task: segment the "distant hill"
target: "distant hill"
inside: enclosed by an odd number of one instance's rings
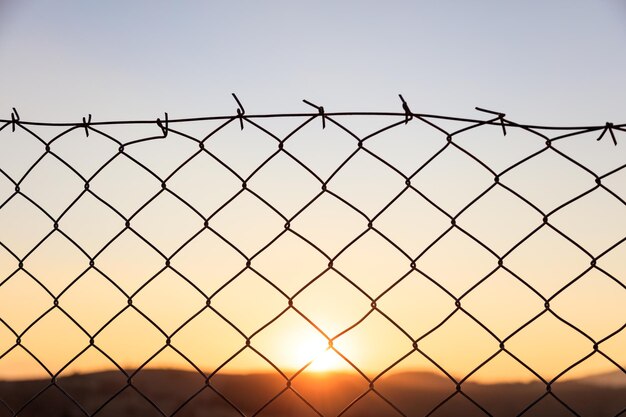
[[[65,377],[58,380],[59,389],[42,380],[0,382],[0,417],[8,417],[19,411],[18,416],[31,417],[69,417],[90,415],[99,410],[96,415],[101,417],[162,416],[155,406],[165,414],[186,417],[212,416],[225,417],[251,415],[286,388],[285,380],[278,374],[218,375],[211,379],[210,387],[206,386],[203,376],[195,373],[172,370],[142,370],[132,380],[132,386],[127,386],[126,378],[119,372],[105,372]],[[402,372],[383,377],[375,383],[375,392],[369,392],[343,415],[347,417],[375,417],[401,415],[375,393],[383,395],[404,413],[411,416],[425,415],[443,400],[456,392],[454,384],[445,377],[426,372]],[[552,392],[582,416],[607,417],[617,415],[626,408],[626,376],[619,371],[570,381],[557,382]],[[292,387],[324,416],[338,415],[349,404],[368,390],[368,383],[358,375],[343,373],[326,374],[305,373],[294,379]],[[495,416],[513,416],[546,393],[545,385],[537,382],[527,383],[481,384],[468,382],[463,384],[463,392]],[[287,390],[258,415],[274,417],[299,417],[318,416],[293,391]],[[483,412],[458,392],[452,399],[434,413],[434,417],[485,416]],[[549,394],[524,416],[549,417],[571,416],[573,415]],[[23,408],[25,404],[39,392],[43,393]],[[71,396],[76,403],[66,397],[61,390]],[[107,402],[115,393],[119,393],[113,400]],[[236,406],[240,412],[233,408],[229,402]]]
[[[620,371],[615,371],[581,378],[572,382],[576,382],[601,387],[622,388],[626,388],[626,374]]]

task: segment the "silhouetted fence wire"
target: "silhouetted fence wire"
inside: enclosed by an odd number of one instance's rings
[[[57,390],[69,399],[84,416],[97,415],[128,390],[134,390],[161,415],[176,415],[205,390],[213,391],[241,415],[249,414],[212,384],[212,378],[243,351],[254,351],[284,378],[284,387],[252,414],[262,414],[269,405],[288,392],[294,394],[317,415],[325,414],[291,383],[311,365],[311,360],[291,376],[255,347],[255,336],[269,328],[288,312],[295,312],[328,341],[328,349],[333,351],[366,381],[367,389],[345,406],[340,415],[348,412],[366,396],[375,395],[388,405],[389,415],[409,415],[376,387],[378,381],[415,351],[453,382],[455,388],[427,414],[432,414],[456,397],[462,396],[488,416],[491,411],[464,390],[464,383],[498,355],[508,355],[545,385],[545,392],[528,403],[518,414],[523,415],[549,397],[557,401],[574,416],[580,414],[551,389],[555,382],[591,357],[601,356],[626,375],[625,365],[602,350],[604,345],[624,332],[626,317],[616,318],[622,324],[600,339],[592,337],[586,329],[569,321],[552,308],[554,300],[592,271],[617,284],[622,300],[626,302],[625,276],[619,276],[599,265],[599,261],[626,242],[626,231],[615,225],[621,237],[599,251],[588,250],[584,241],[577,240],[551,222],[556,214],[597,190],[604,190],[622,208],[626,208],[625,196],[612,189],[608,180],[626,172],[626,163],[600,174],[557,148],[556,144],[583,136],[615,143],[625,140],[626,124],[570,127],[539,126],[514,123],[502,113],[477,108],[485,118],[472,119],[413,113],[401,95],[402,112],[327,112],[323,107],[304,101],[316,111],[291,114],[248,114],[238,99],[236,115],[201,118],[169,119],[167,113],[155,120],[131,121],[95,121],[90,114],[77,123],[44,123],[23,121],[14,108],[9,119],[0,120],[0,134],[25,133],[35,139],[33,161],[26,171],[17,175],[0,165],[0,180],[10,183],[11,190],[0,197],[0,216],[12,201],[21,198],[49,220],[49,231],[28,250],[20,251],[0,230],[0,245],[17,266],[0,276],[0,294],[20,272],[25,274],[47,293],[49,300],[42,313],[23,329],[19,329],[5,317],[0,316],[0,324],[15,337],[0,354],[0,363],[13,352],[22,350],[36,361],[49,378],[49,384],[17,407],[0,398],[0,410],[17,417],[49,390]],[[531,281],[507,266],[507,258],[542,229],[550,229],[577,248],[589,266],[549,295],[537,290]],[[544,309],[503,338],[462,304],[464,299],[500,269],[510,274],[544,303]],[[552,316],[588,341],[588,352],[548,380],[516,353],[507,348],[507,342],[545,315]],[[596,180],[591,186],[548,211],[507,184],[503,176],[545,154],[560,158]],[[458,218],[494,189],[505,192],[542,219],[531,230],[505,250],[493,248],[465,227]],[[446,289],[446,283],[420,269],[420,259],[452,232],[460,232],[491,255],[497,265],[462,294]],[[448,295],[455,306],[446,317],[426,332],[414,335],[384,311],[380,303],[394,287],[417,272]],[[322,326],[298,308],[298,300],[315,282],[333,271],[370,300],[370,310],[360,319],[336,334],[326,334]],[[420,346],[456,315],[464,315],[487,332],[499,347],[469,373],[459,378]],[[360,325],[373,312],[379,313],[406,337],[409,350],[373,378],[333,343]],[[206,229],[245,258],[245,266],[213,293],[207,293],[171,264],[174,257]],[[461,152],[462,156],[492,177],[491,183],[456,210],[452,210],[429,196],[418,184],[421,173],[452,149]],[[172,338],[193,319],[210,309],[246,340],[223,364],[208,374],[176,347]],[[179,403],[173,412],[162,410],[157,401],[134,384],[133,378],[166,348],[172,348],[206,380],[206,384]],[[406,261],[406,272],[380,293],[372,294],[360,284],[359,277],[344,273],[335,263],[340,256],[368,233],[374,233],[389,243]],[[279,314],[252,332],[242,329],[212,302],[218,294],[237,280],[246,272],[251,272],[272,286],[284,300],[284,306]],[[377,221],[402,195],[411,193],[448,219],[449,225],[422,250],[412,254],[377,227]],[[329,265],[293,294],[283,290],[273,279],[255,268],[255,260],[286,234],[299,239],[326,259]],[[206,301],[206,305],[172,332],[164,329],[132,300],[167,270],[192,286]],[[372,215],[333,188],[333,180],[358,154],[371,156],[402,183],[401,190]],[[61,373],[90,348],[98,350],[127,379],[127,383],[94,409],[89,410],[58,383]],[[162,335],[162,347],[135,370],[127,369],[98,344],[98,337],[126,310],[135,310]],[[89,331],[64,306],[62,296],[90,270],[97,270],[126,298],[127,305],[114,315],[97,331]],[[282,225],[260,249],[252,253],[241,248],[213,224],[214,218],[243,194],[255,199],[281,219]],[[210,213],[204,212],[170,186],[180,171],[201,156],[209,158],[227,170],[242,186]],[[340,248],[332,252],[298,231],[295,222],[322,196],[330,197],[358,215],[367,225]],[[122,234],[130,231],[163,260],[163,267],[134,292],[125,291],[122,284],[98,267],[99,259]],[[197,216],[204,226],[188,236],[182,245],[169,252],[133,226],[133,220],[163,194],[167,194],[190,209],[190,216]],[[267,167],[270,161],[280,156],[287,158],[305,171],[307,176],[318,184],[318,192],[292,213],[287,213],[255,190],[251,182]],[[88,339],[89,343],[58,371],[50,369],[24,341],[29,332],[51,312],[63,313]],[[373,138],[410,124],[422,124],[440,137],[439,148],[407,174],[367,145]],[[133,164],[161,184],[161,188],[128,215],[91,186],[116,159]],[[48,288],[46,278],[28,270],[28,261],[49,238],[60,234],[77,248],[89,266],[76,277],[68,277],[69,284],[60,291]],[[304,127],[319,122],[319,135],[333,125],[352,142],[352,150],[326,175],[320,174],[299,156],[289,150],[289,145]],[[91,196],[123,222],[123,227],[113,232],[113,237],[96,249],[85,248],[63,226],[63,219],[84,196]],[[83,185],[83,189],[60,211],[54,212],[28,193],[23,185],[42,161],[52,159],[62,164]],[[511,140],[511,131],[522,132],[541,144],[538,149],[498,170],[475,154],[461,139],[470,132],[482,131],[490,126],[500,129],[501,141]],[[274,150],[247,174],[233,168],[231,163],[212,150],[212,142],[232,123],[242,130],[257,129],[273,144]],[[85,141],[98,137],[115,144],[117,150],[87,176],[55,150],[65,136],[77,131],[84,133]],[[173,136],[197,147],[183,162],[164,176],[129,152],[144,142],[173,140]],[[355,134],[345,121],[352,118],[394,121],[363,136]],[[130,139],[105,132],[106,127],[129,128],[154,125],[155,135]],[[286,134],[275,133],[262,125],[267,120],[303,120]],[[200,136],[185,133],[183,127],[205,121],[217,121],[217,127]],[[48,138],[37,132],[39,128],[57,128],[61,131]],[[195,194],[210,192],[200,184],[189,184]],[[25,230],[29,229],[29,219],[14,219]],[[595,216],[603,216],[604,207],[595,207]],[[316,150],[334,156],[332,147]],[[58,334],[54,343],[63,344],[63,334]],[[0,150],[11,159],[11,147]],[[23,303],[29,303],[29,294],[23,294]],[[450,262],[459,254],[447,253]],[[457,178],[460,187],[468,178]],[[416,147],[420,147],[420,138],[415,136]]]

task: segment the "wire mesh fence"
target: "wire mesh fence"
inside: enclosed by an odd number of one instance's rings
[[[542,389],[528,393],[528,384],[509,385],[512,391],[526,392],[524,399],[502,415],[545,415],[548,402],[563,415],[584,415],[587,411],[556,387],[577,371],[612,370],[613,378],[626,378],[626,257],[626,159],[617,142],[626,137],[624,124],[574,127],[537,126],[515,123],[499,112],[476,108],[484,118],[472,119],[413,113],[401,96],[402,111],[377,113],[331,113],[305,100],[314,112],[248,115],[237,98],[236,115],[170,120],[167,113],[153,121],[96,121],[89,115],[77,123],[41,123],[22,121],[16,110],[0,124],[0,380],[0,416],[48,415],[50,404],[65,404],[73,415],[187,415],[209,393],[221,405],[216,415],[375,415],[442,415],[451,410],[466,415],[497,415],[497,407],[477,393],[475,379],[482,373],[490,380],[526,379]],[[444,387],[442,397],[420,396],[411,386],[405,399],[385,388],[391,375],[414,369],[430,369]],[[328,380],[313,383],[330,386],[348,374],[354,379],[331,411],[302,381],[311,379],[311,371],[323,367],[321,355],[332,355],[325,370],[341,370]],[[113,368],[120,383],[86,402],[75,373]],[[160,389],[178,394],[166,405],[158,392],[137,382],[156,375],[150,368],[190,369],[201,381],[191,386],[170,373]],[[251,387],[228,388],[223,375],[267,369],[276,379]],[[621,395],[603,415],[626,415],[626,398]],[[142,405],[136,410],[115,408],[130,394]],[[26,378],[27,393],[18,394],[8,380]],[[292,409],[274,408],[288,396]],[[263,400],[251,401],[262,390]]]

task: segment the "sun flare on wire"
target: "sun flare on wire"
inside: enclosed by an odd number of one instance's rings
[[[311,363],[306,369],[313,372],[328,372],[339,371],[346,368],[346,363],[336,352],[329,348],[326,348],[315,357]]]
[[[299,338],[294,349],[294,363],[307,364],[306,371],[319,373],[324,372],[333,372],[345,370],[348,364],[333,349],[329,347],[328,341],[324,338],[318,335],[312,336],[307,335]]]

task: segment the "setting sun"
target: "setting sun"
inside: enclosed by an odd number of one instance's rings
[[[345,368],[347,364],[336,352],[329,348],[327,348],[318,354],[312,362],[307,369],[313,372],[322,372],[337,371]]]
[[[288,367],[296,369],[300,369],[308,364],[305,371],[312,372],[330,372],[344,370],[350,365],[340,357],[329,345],[327,340],[319,334],[296,332],[292,336],[290,349],[292,353],[289,364],[284,364]]]

